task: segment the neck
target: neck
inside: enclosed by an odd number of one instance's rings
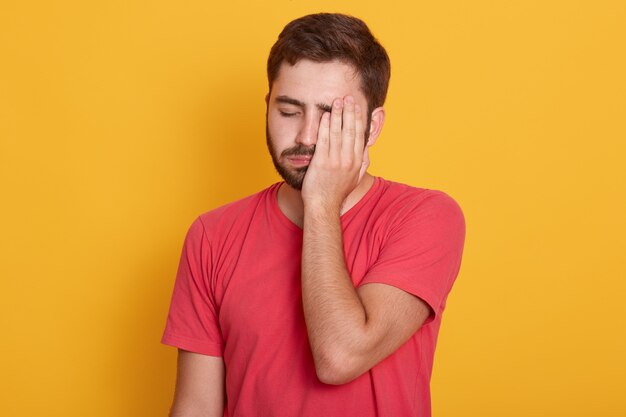
[[[278,191],[278,205],[281,210],[290,220],[301,228],[303,227],[304,207],[300,191],[291,187],[287,183],[283,183]],[[375,178],[366,172],[361,179],[354,190],[347,196],[343,203],[340,214],[342,215],[356,205],[372,186]]]

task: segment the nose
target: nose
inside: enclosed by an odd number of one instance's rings
[[[296,142],[305,146],[311,146],[316,144],[317,140],[319,126],[320,120],[313,115],[309,114],[304,118],[299,132],[297,138]]]

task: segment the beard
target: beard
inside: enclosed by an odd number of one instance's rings
[[[280,163],[281,158],[285,158],[291,156],[312,156],[315,151],[315,145],[308,147],[299,144],[293,147],[284,150],[278,155],[271,138],[268,127],[266,122],[266,142],[275,168],[278,173],[288,185],[297,190],[301,190],[304,178],[308,168],[308,166],[294,168],[290,168]]]
[[[278,155],[270,135],[266,112],[266,142],[275,168],[278,173],[288,185],[297,190],[301,191],[303,182],[308,166],[293,168],[289,168],[281,163],[279,159],[291,156],[313,156],[315,149],[315,145],[308,147],[299,144],[283,151]],[[371,115],[368,115],[365,132],[364,150],[367,146],[370,131]]]

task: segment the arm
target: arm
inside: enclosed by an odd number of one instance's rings
[[[221,357],[209,356],[179,349],[176,386],[174,400],[170,412],[170,417],[222,417],[224,413],[224,381],[225,375],[223,359]]]
[[[426,303],[411,294],[390,285],[374,283],[366,284],[356,290],[345,266],[340,221],[338,213],[305,213],[302,267],[302,287],[305,318],[317,373],[321,381],[330,384],[342,384],[350,381],[364,373],[396,350],[416,332],[429,315],[430,309]]]
[[[316,150],[304,180],[302,191],[304,210],[302,266],[302,289],[304,313],[316,370],[321,381],[332,384],[340,384],[348,382],[366,371],[400,347],[421,325],[429,315],[431,309],[421,299],[392,286],[372,283],[355,290],[345,265],[340,218],[341,206],[347,195],[355,188],[367,167],[364,146],[363,118],[359,107],[351,97],[335,100],[331,114],[326,113],[321,119]]]

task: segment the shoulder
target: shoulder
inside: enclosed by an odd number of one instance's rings
[[[381,178],[381,190],[379,203],[389,214],[394,216],[398,220],[410,218],[412,219],[423,220],[451,222],[464,225],[464,214],[458,202],[446,192],[434,189],[422,188],[410,185],[392,181]]]
[[[191,227],[193,229],[201,229],[206,234],[213,234],[229,230],[235,226],[251,218],[258,209],[260,205],[266,204],[280,183],[276,183],[264,189],[253,194],[223,205],[202,213],[196,218]]]

